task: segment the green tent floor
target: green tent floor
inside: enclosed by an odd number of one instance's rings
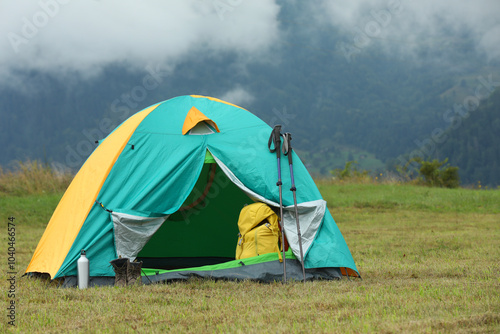
[[[244,259],[230,261],[219,264],[213,265],[209,265],[198,267],[187,268],[171,270],[165,270],[150,268],[142,268],[142,276],[148,276],[169,273],[173,272],[188,271],[212,271],[235,268],[241,267],[243,265],[249,265],[273,261],[279,261],[279,257],[278,253],[270,253],[262,255]],[[291,259],[295,260],[296,258],[292,251],[290,249],[285,252],[286,259]]]

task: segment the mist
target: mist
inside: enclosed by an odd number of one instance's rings
[[[162,64],[163,68],[172,68],[185,57],[203,57],[223,52],[233,52],[240,55],[243,61],[259,53],[265,53],[279,36],[277,17],[280,9],[273,0],[219,2],[194,0],[172,1],[154,1],[140,2],[127,0],[85,1],[42,0],[35,2],[4,1],[0,6],[0,35],[5,37],[0,40],[0,84],[16,83],[16,74],[33,70],[58,76],[77,75],[84,79],[98,76],[103,68],[111,64],[119,64],[129,70],[142,69],[148,65]]]
[[[392,0],[359,0],[341,3],[334,1],[325,0],[318,6],[314,6],[314,12],[318,22],[335,27],[341,31],[344,36],[344,41],[350,45],[359,49],[370,46],[376,47],[399,56],[412,57],[416,60],[420,60],[419,55],[435,48],[447,48],[450,53],[454,52],[456,45],[460,43],[462,35],[472,37],[474,51],[484,55],[490,60],[500,57],[500,2],[495,0],[461,1],[443,0],[439,1],[425,0],[418,1]]]

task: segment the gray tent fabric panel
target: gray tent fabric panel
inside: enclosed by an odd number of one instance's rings
[[[326,208],[326,201],[322,200],[314,200],[316,201],[304,202],[298,204],[299,221],[301,232],[304,255],[306,255],[309,248],[312,244],[324,216]],[[284,207],[283,218],[286,237],[293,252],[296,257],[300,259],[300,250],[298,242],[298,238],[296,225],[295,210],[294,206]],[[258,201],[262,202],[274,207],[279,207],[279,204],[269,200],[247,188],[234,174],[231,170],[220,161],[216,156],[212,154],[217,163],[229,179],[251,198]]]
[[[117,257],[129,258],[132,262],[154,233],[158,230],[168,217],[169,216],[155,217],[145,217],[123,213],[116,212],[112,212],[111,215],[114,226],[115,245]]]
[[[279,207],[279,204],[269,200],[247,188],[234,174],[230,169],[211,152],[210,152],[217,163],[217,164],[231,181],[253,200],[261,202],[274,207]]]
[[[146,276],[142,276],[142,283],[148,285],[166,283],[173,281],[181,281],[196,278],[237,281],[248,280],[267,283],[274,282],[279,282],[283,280],[283,265],[278,261],[267,262],[243,266],[236,268],[231,268],[212,271],[199,271],[195,270],[175,271],[154,275]],[[343,277],[339,268],[315,268],[311,269],[306,269],[306,280],[310,281],[317,280],[339,280]],[[287,259],[287,280],[302,281],[303,277],[300,261],[292,259]],[[89,286],[113,286],[115,277],[91,277]],[[62,286],[65,287],[76,287],[78,281],[76,276],[66,276]]]
[[[189,129],[188,135],[207,135],[215,133],[205,122],[199,122],[198,124],[194,126],[190,131]]]
[[[283,281],[283,264],[278,261],[271,261],[249,265],[243,265],[237,268],[220,269],[213,271],[200,271],[192,270],[174,271],[155,275],[143,276],[141,281],[145,284],[162,283],[179,280],[185,280],[196,277],[198,278],[230,280],[250,280],[262,282]],[[306,280],[328,280],[341,279],[342,275],[339,268],[314,268],[312,269],[306,269]],[[302,272],[302,268],[298,260],[291,259],[287,259],[286,263],[287,273],[287,280],[294,280],[299,281],[303,280]]]
[[[306,202],[297,205],[297,209],[299,216],[299,221],[303,251],[305,256],[309,248],[313,243],[324,216],[326,208],[326,201],[322,200],[318,200],[314,201]],[[283,215],[285,224],[285,232],[289,245],[297,259],[300,259],[300,250],[298,241],[297,226],[294,206],[288,206],[284,208]]]

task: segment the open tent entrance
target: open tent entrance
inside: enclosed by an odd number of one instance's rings
[[[138,254],[137,259],[143,262],[143,267],[168,270],[216,264],[234,260],[238,231],[237,223],[240,211],[245,205],[254,203],[246,194],[233,183],[217,165],[207,150],[205,162],[197,182],[181,208],[176,212],[169,216]]]

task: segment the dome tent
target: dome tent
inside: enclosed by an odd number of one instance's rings
[[[90,262],[91,284],[112,284],[115,273],[108,262],[120,256],[141,259],[145,268],[153,268],[154,276],[143,277],[144,283],[197,276],[230,279],[252,279],[266,281],[282,279],[283,267],[276,252],[235,262],[234,258],[238,229],[237,224],[239,212],[244,205],[257,201],[279,208],[279,194],[277,185],[276,156],[268,151],[267,142],[272,129],[260,119],[243,108],[214,98],[193,95],[174,98],[154,105],[135,114],[125,121],[102,141],[80,169],[55,210],[27,268],[26,273],[48,273],[52,279],[64,278],[67,285],[74,284],[80,252],[83,248]],[[294,152],[294,172],[307,278],[339,278],[343,275],[359,276],[353,259],[344,239],[311,177]],[[298,249],[292,192],[283,191],[285,233],[290,246],[287,256],[287,277],[300,280],[302,275],[300,264],[293,254],[298,255]],[[283,189],[290,189],[290,172],[287,166],[282,166]]]

